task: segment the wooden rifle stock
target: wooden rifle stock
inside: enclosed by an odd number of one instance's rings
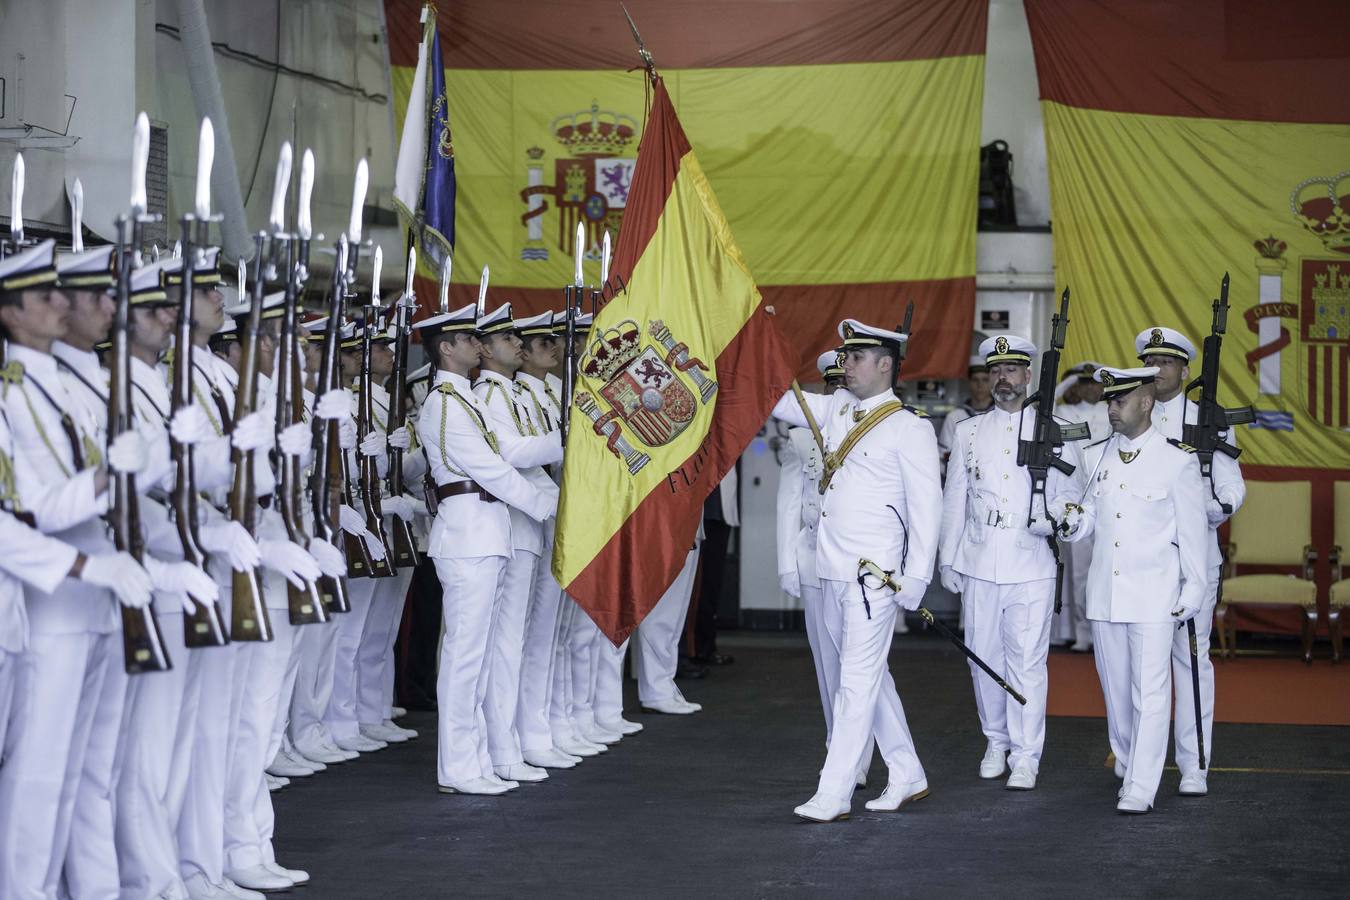
[[[255,264],[249,311],[240,345],[242,349],[234,414],[236,425],[252,412],[256,401],[257,373],[257,351],[264,286],[264,233],[255,235]],[[231,636],[234,641],[272,641],[274,636],[265,604],[259,569],[254,568],[244,571],[232,570],[232,595]],[[252,535],[256,535],[257,502],[254,469],[254,452],[236,449],[232,450],[234,480],[229,496],[229,513],[231,520],[240,524]]]
[[[411,308],[413,297],[405,295],[395,305],[395,332],[394,361],[387,426],[387,432],[391,433],[405,423],[406,381]],[[410,522],[395,516],[392,525],[392,548],[394,565],[400,568],[415,567],[421,562]],[[390,496],[401,497],[405,491],[403,471],[403,449],[391,447],[389,451],[388,483]]]
[[[135,427],[131,401],[130,323],[129,314],[132,258],[128,255],[142,240],[142,219],[134,214],[129,224],[131,248],[125,240],[129,225],[125,220],[119,224],[117,293],[112,333],[112,354],[110,358],[110,388],[108,404],[108,439],[110,444],[117,437]],[[123,636],[125,671],[129,674],[164,671],[172,666],[151,604],[138,609],[120,605]],[[129,473],[110,471],[111,502],[109,516],[117,549],[129,553],[141,563],[145,560],[135,476]]]
[[[341,471],[342,452],[340,448],[337,421],[324,419],[315,415],[312,422],[316,452],[315,466],[310,488],[315,535],[337,546],[341,539],[339,535],[337,505],[338,494],[334,490],[334,476]],[[336,387],[342,307],[343,243],[340,239],[330,288],[328,321],[325,330],[321,363],[316,378],[316,398],[321,398]],[[343,578],[321,579],[321,590],[327,599],[330,595],[329,612],[348,613],[351,607],[346,583]],[[349,572],[351,556],[348,548]]]
[[[396,566],[391,566],[388,552],[389,542],[384,529],[376,457],[360,454],[358,460],[361,501],[367,529],[385,548],[384,559],[371,559],[371,574],[375,577],[390,577],[396,575]],[[373,407],[372,380],[370,369],[376,307],[367,305],[364,310],[362,331],[360,389],[358,416],[358,440],[363,440],[375,428]]]
[[[196,244],[193,239],[193,216],[185,215],[182,220],[183,260],[181,299],[175,331],[172,371],[171,414],[193,403],[192,376],[194,299],[192,282],[195,276]],[[198,512],[193,447],[175,440],[170,434],[170,448],[176,474],[171,500],[171,507],[185,562],[205,571],[209,559],[201,547],[197,532]],[[228,643],[222,614],[217,601],[206,603],[197,599],[195,611],[184,615],[184,640],[188,648],[222,646]],[[197,222],[202,243],[207,239],[208,222]]]

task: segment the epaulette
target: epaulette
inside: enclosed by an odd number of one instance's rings
[[[25,375],[25,370],[22,363],[16,360],[11,360],[0,369],[0,380],[7,384],[18,384],[23,382]]]
[[[919,408],[902,404],[904,409],[909,412],[920,418],[930,418],[929,414],[925,411]]]
[[[1168,438],[1166,442],[1188,453],[1196,453],[1197,449],[1193,446],[1176,439]]]
[[[454,386],[451,382],[446,381],[436,386],[435,390],[447,395],[452,395],[456,393]]]

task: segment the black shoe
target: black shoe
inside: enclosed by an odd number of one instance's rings
[[[705,678],[708,674],[708,668],[695,665],[691,662],[681,659],[678,664],[675,677],[678,679],[700,679]]]
[[[733,664],[735,660],[733,656],[713,652],[705,656],[697,656],[692,658],[692,661],[700,665],[709,666],[721,666]]]

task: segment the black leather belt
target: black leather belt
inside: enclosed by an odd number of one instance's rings
[[[435,489],[435,495],[438,502],[450,497],[467,494],[477,494],[483,502],[499,502],[497,498],[473,481],[464,481],[441,485],[437,485]]]
[[[25,511],[21,511],[23,512],[6,510],[17,520],[31,528],[37,529],[35,517],[33,513]]]
[[[268,495],[257,498],[258,505],[263,509],[270,509],[273,499],[273,495]]]

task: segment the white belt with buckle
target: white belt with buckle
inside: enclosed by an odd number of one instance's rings
[[[1014,519],[1010,514],[1006,515],[1001,510],[988,510],[985,525],[1003,529],[1010,529],[1016,527]]]

